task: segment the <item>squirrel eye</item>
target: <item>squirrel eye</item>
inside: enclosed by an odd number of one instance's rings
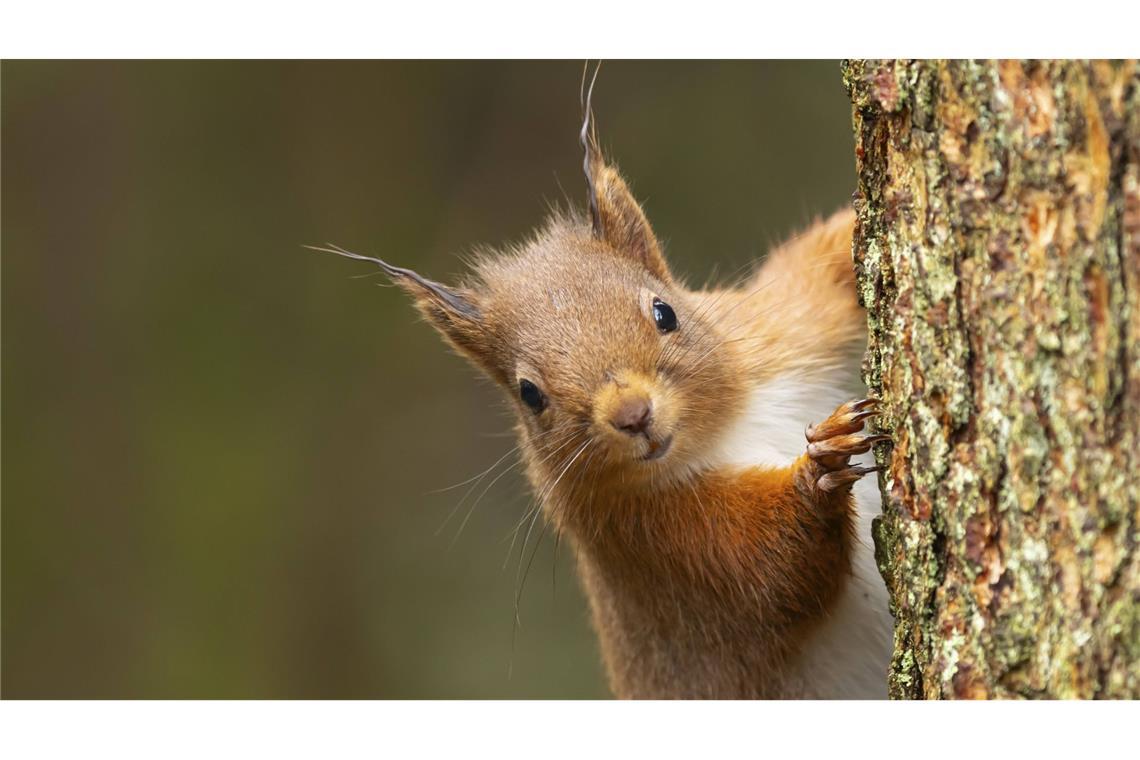
[[[535,414],[542,412],[546,406],[546,398],[536,385],[527,379],[521,379],[519,385],[520,398]]]
[[[652,303],[652,310],[655,323],[658,329],[662,333],[667,333],[672,332],[678,329],[678,323],[676,315],[672,307],[655,297]]]

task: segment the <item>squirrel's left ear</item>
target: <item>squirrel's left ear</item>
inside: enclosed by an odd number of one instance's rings
[[[664,282],[671,282],[672,278],[656,237],[640,205],[615,167],[606,164],[602,156],[593,127],[591,102],[594,83],[592,80],[583,102],[584,118],[580,133],[580,140],[584,153],[583,167],[588,187],[590,216],[595,237],[606,242],[618,252],[631,257]]]
[[[596,148],[589,147],[587,151],[586,171],[590,194],[590,212],[595,236],[605,241],[618,252],[634,259],[662,281],[671,282],[672,278],[656,237],[642,209],[615,167],[605,164]]]

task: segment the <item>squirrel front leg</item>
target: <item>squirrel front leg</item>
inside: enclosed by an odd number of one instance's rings
[[[851,487],[859,479],[877,468],[850,464],[849,457],[867,452],[872,445],[888,437],[879,435],[861,436],[865,420],[877,413],[874,398],[843,403],[824,422],[807,427],[807,451],[789,467],[781,470],[755,470],[752,484],[757,488],[753,511],[756,579],[769,601],[768,617],[789,626],[807,624],[823,616],[838,596],[849,573],[854,511]]]

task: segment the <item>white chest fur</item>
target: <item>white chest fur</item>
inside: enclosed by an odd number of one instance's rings
[[[827,621],[801,646],[803,654],[796,667],[797,693],[808,698],[886,698],[886,672],[891,650],[892,626],[885,587],[875,565],[870,521],[880,512],[880,496],[874,479],[869,477],[855,485],[857,540],[853,553],[852,574],[843,595]],[[709,466],[786,466],[806,451],[805,427],[826,418],[838,404],[865,394],[862,384],[849,369],[837,368],[831,372],[781,377],[754,390],[743,415],[708,458]]]

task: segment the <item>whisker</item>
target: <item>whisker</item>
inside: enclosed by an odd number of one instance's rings
[[[532,515],[536,516],[541,509],[542,501],[537,493],[535,497],[519,522],[511,532],[511,542],[502,568],[505,570],[522,527]],[[536,464],[543,464],[568,445],[577,433],[586,426],[582,425],[571,429],[568,433],[566,440],[562,441],[557,448],[550,452]]]
[[[750,293],[742,297],[740,301],[713,323],[718,325],[729,315],[742,305],[775,282],[769,281],[764,283]],[[694,314],[693,319],[695,320],[707,314],[727,296],[731,294],[736,294],[734,290],[725,289],[708,302],[705,310],[699,309]],[[678,354],[665,351],[668,356],[678,362],[692,350],[693,343],[685,343],[685,350]],[[664,356],[658,361],[664,363]]]
[[[449,550],[454,546],[478,504],[490,489],[504,476],[524,461],[521,458],[505,469],[488,484],[479,495],[467,511],[463,520],[449,545]],[[497,462],[493,467],[481,474],[479,478],[468,490],[452,510],[443,524],[436,533],[438,535],[479,485],[480,481],[499,463]],[[566,438],[555,451],[556,452],[572,439],[574,431],[551,430],[534,437],[534,442],[542,440],[555,433],[562,433],[567,432]],[[522,444],[520,444],[498,461],[505,459],[511,453],[520,449]]]
[[[449,545],[449,550],[457,542],[465,526],[476,508],[488,491],[504,476],[520,464],[522,460],[518,460],[517,462],[504,470],[486,486],[469,508],[454,537]]]
[[[437,529],[434,535],[439,535],[446,527],[484,478],[508,456],[519,448],[516,446],[513,450],[509,452],[501,458],[489,468],[478,475],[474,480],[469,489],[465,492],[461,498],[452,508],[445,519]],[[458,484],[456,487],[466,484],[471,481],[464,481],[464,483]],[[454,487],[450,487],[443,490],[450,490]]]
[[[536,507],[533,511],[533,516],[530,521],[524,541],[520,549],[520,554],[518,567],[516,571],[516,591],[514,607],[515,627],[520,622],[519,617],[519,605],[520,597],[518,591],[520,580],[523,560],[530,536],[541,509]]]
[[[738,322],[730,327],[722,336],[722,340],[711,347],[693,364],[695,368],[677,378],[679,382],[694,376],[701,368],[703,360],[716,349],[724,345],[727,339],[744,326],[752,324],[752,320]],[[777,279],[770,279],[760,284],[756,289],[744,296],[739,301],[718,317],[715,324],[719,325],[724,322],[735,313],[739,308],[747,303],[753,298],[770,287],[781,282]],[[687,344],[685,350],[673,357],[675,365],[686,358],[696,344]],[[804,271],[810,272],[831,266],[832,262],[821,262]],[[757,315],[752,316],[761,318],[772,309],[774,305]]]
[[[555,534],[555,539],[552,564],[552,598],[556,597],[557,589],[557,576],[558,556],[562,535],[561,529],[556,529]]]
[[[535,507],[533,511],[534,515],[531,519],[531,523],[523,542],[520,552],[520,567],[522,557],[529,540],[529,536],[533,528],[534,521],[537,517],[545,500],[554,487],[552,486],[548,489],[544,489],[535,497]],[[556,486],[558,482],[570,467],[574,461],[589,444],[591,440],[587,439],[573,454],[567,457],[568,460],[562,468],[559,476],[555,480],[553,485]]]
[[[460,487],[482,478],[501,463],[506,458],[517,451],[521,448],[521,444],[515,446],[507,452],[488,468],[480,473],[456,484],[432,490],[425,492],[428,494],[436,494],[446,492]]]
[[[520,551],[520,560],[519,569],[522,573],[520,581],[518,572],[516,575],[517,590],[515,596],[514,615],[514,624],[512,630],[512,652],[516,631],[521,624],[520,613],[521,599],[530,570],[546,530],[545,522],[523,570],[522,560],[534,522],[538,515],[538,510],[532,520],[522,547]],[[552,492],[561,479],[593,441],[588,437],[572,456],[563,468],[551,487],[544,492],[548,495]],[[543,499],[539,499],[540,504]]]
[[[753,260],[746,262],[736,269],[716,295],[706,300],[689,318],[695,322],[708,313],[728,295],[735,292],[738,288],[743,286],[743,282],[755,273],[746,273],[742,270],[755,266],[757,262]],[[664,363],[666,357],[660,356],[657,362]],[[663,353],[668,355],[670,347],[666,347]],[[669,345],[676,346],[677,342]]]
[[[513,553],[513,547],[517,543],[517,539],[523,525],[541,510],[541,503],[535,499],[531,499],[528,503],[528,507],[525,511],[521,519],[510,532],[511,542],[508,548],[508,551],[501,569],[505,571]]]

